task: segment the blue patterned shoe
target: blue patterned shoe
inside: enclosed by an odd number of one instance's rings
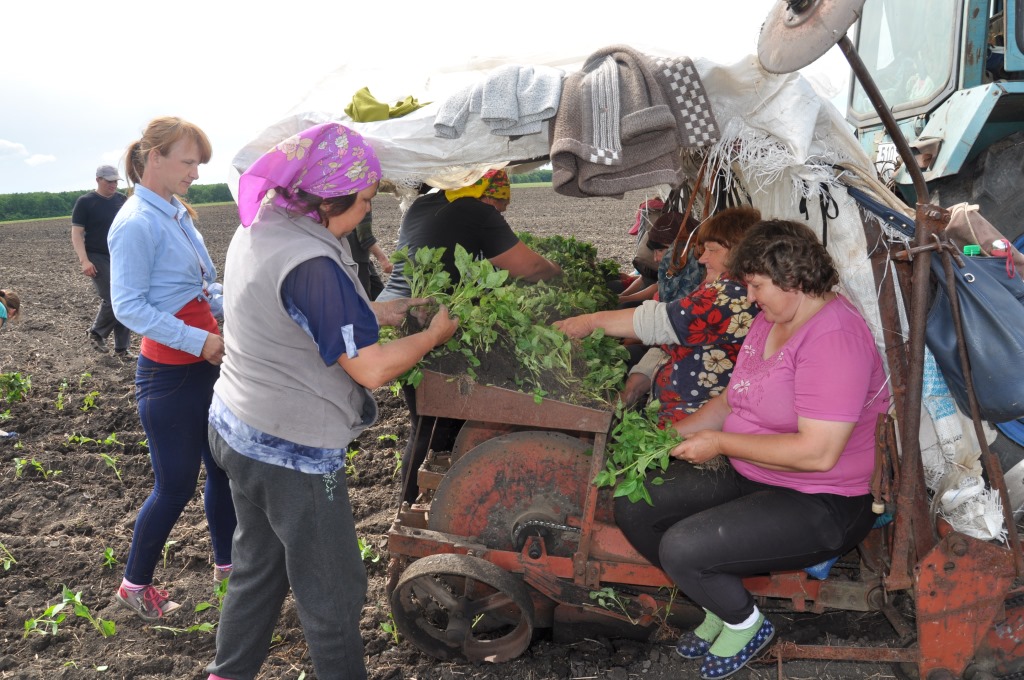
[[[738,652],[734,655],[726,657],[717,656],[709,651],[700,668],[700,677],[706,680],[718,680],[732,675],[741,669],[754,657],[771,642],[775,633],[774,627],[768,619],[764,618],[762,623],[754,637]]]
[[[689,659],[700,659],[707,655],[712,643],[703,639],[695,634],[692,630],[682,635],[676,645],[676,651],[681,657]]]

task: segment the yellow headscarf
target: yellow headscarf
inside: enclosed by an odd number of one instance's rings
[[[463,197],[481,198],[485,196],[500,200],[510,200],[511,193],[509,176],[505,170],[491,170],[473,184],[456,190],[445,190],[447,201],[451,202]]]

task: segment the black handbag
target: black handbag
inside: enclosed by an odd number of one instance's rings
[[[959,302],[963,331],[975,393],[983,419],[995,422],[1006,422],[1024,417],[1024,290],[1024,282],[1019,275],[1008,275],[1005,258],[963,256],[952,258],[956,291]],[[934,356],[952,395],[963,412],[970,415],[966,383],[961,365],[942,256],[933,252],[931,263],[932,272],[938,283],[926,323],[926,344]]]

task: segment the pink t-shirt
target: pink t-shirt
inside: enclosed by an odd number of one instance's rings
[[[852,497],[869,493],[874,463],[874,437],[877,415],[889,409],[889,393],[881,359],[866,323],[849,301],[837,295],[791,337],[777,353],[765,360],[764,355],[765,342],[772,325],[762,314],[755,318],[741,349],[728,388],[728,400],[732,411],[724,423],[723,431],[748,434],[777,434],[798,432],[798,417],[829,421],[856,422],[854,430],[836,465],[828,472],[802,472],[769,470],[747,461],[730,459],[731,464],[741,475],[755,481],[794,489],[806,493],[828,493]]]

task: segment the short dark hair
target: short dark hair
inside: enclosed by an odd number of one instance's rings
[[[798,290],[810,295],[820,296],[830,291],[839,281],[838,272],[831,257],[814,232],[803,224],[786,220],[766,220],[760,222],[749,231],[740,245],[731,251],[726,268],[740,281],[755,275],[767,276],[777,286],[785,291]]]
[[[274,191],[283,198],[288,205],[290,210],[303,214],[315,213],[317,222],[325,225],[329,218],[343,213],[355,204],[357,197],[356,193],[325,199],[300,189],[291,190],[279,187]]]

